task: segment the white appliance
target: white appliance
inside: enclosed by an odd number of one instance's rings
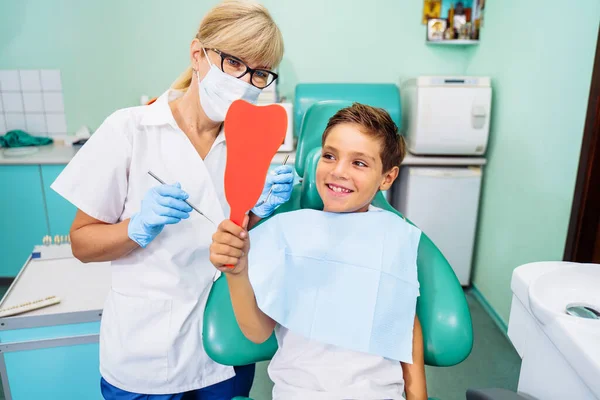
[[[284,102],[282,103],[274,103],[284,108],[287,114],[287,124],[288,122],[285,138],[283,142],[278,151],[279,152],[290,152],[294,150],[293,121],[293,103]]]
[[[485,153],[488,141],[492,92],[490,78],[486,77],[444,76],[423,76],[406,81],[401,85],[403,125],[408,148],[411,153],[419,155],[481,155]]]
[[[600,399],[600,290],[600,265],[565,262],[535,262],[520,266],[513,271],[511,289],[513,294],[508,329],[508,336],[522,360],[518,386],[518,392],[540,400],[595,400]]]
[[[406,166],[401,168],[400,175],[393,187],[392,200],[393,206],[414,223],[437,245],[449,262],[462,285],[467,287],[470,282],[472,260],[482,173],[480,167],[418,167]]]

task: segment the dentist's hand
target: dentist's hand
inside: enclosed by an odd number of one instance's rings
[[[268,174],[263,191],[256,206],[251,211],[257,216],[261,218],[265,218],[272,214],[275,209],[280,205],[288,201],[291,196],[293,185],[294,176],[292,167],[288,165],[283,165],[276,168],[270,173]],[[268,199],[265,201],[271,188],[273,188],[272,192]]]
[[[128,237],[144,249],[159,233],[160,233],[166,224],[176,224],[182,219],[187,219],[192,209],[189,205],[183,202],[190,196],[182,190],[180,184],[176,183],[175,185],[162,185],[151,188],[146,194],[142,201],[141,210],[130,218],[128,229]]]

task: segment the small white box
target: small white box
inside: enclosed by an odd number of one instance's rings
[[[278,151],[281,152],[289,152],[294,150],[293,123],[293,104],[286,102],[284,103],[274,103],[283,107],[287,114],[287,121],[288,125],[284,141],[280,147]]]

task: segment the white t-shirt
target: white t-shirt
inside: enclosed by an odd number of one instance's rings
[[[269,376],[274,383],[273,399],[295,400],[346,399],[401,399],[404,391],[403,371],[400,363],[380,356],[353,351],[307,339],[290,331],[279,324],[274,328],[279,347],[268,368]],[[376,207],[370,206],[369,211],[381,210]]]
[[[404,388],[403,371],[400,363],[380,356],[346,350],[338,347],[309,340],[288,330],[278,324],[275,331],[279,347],[268,368],[269,376],[274,383],[273,399],[295,400],[346,399],[401,399]]]

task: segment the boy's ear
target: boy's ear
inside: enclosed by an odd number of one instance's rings
[[[381,190],[379,191],[384,191],[389,190],[395,180],[398,176],[399,172],[399,167],[395,166],[388,171],[384,173],[382,182],[379,188]]]

